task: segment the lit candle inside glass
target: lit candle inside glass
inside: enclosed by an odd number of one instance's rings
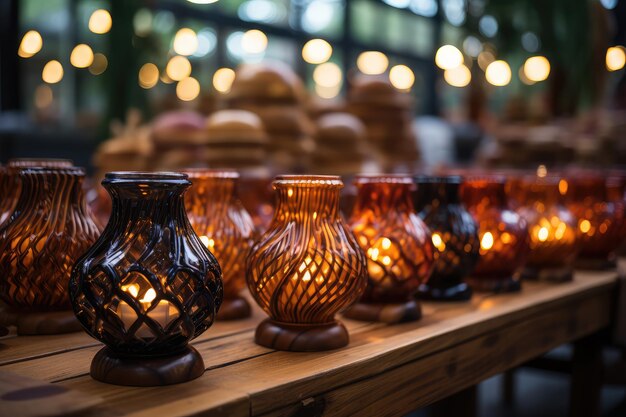
[[[178,316],[178,310],[166,300],[160,300],[157,305],[148,312],[156,296],[156,292],[153,288],[149,288],[144,294],[142,298],[138,300],[142,309],[142,313],[147,313],[150,319],[157,323],[163,328]],[[117,312],[119,318],[124,324],[127,331],[131,328],[138,318],[137,314],[131,305],[122,300],[119,304]],[[135,333],[137,337],[149,338],[155,335],[144,322]],[[139,296],[139,284],[130,284],[121,288],[135,299]]]

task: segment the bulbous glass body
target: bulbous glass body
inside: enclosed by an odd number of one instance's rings
[[[114,172],[106,174],[103,185],[111,195],[113,206],[111,217],[100,238],[77,263],[70,281],[70,294],[75,314],[90,335],[106,344],[114,353],[133,356],[171,354],[185,348],[188,342],[210,327],[222,302],[223,292],[220,268],[216,260],[194,232],[187,218],[183,194],[191,184],[185,174],[169,173]]]
[[[461,187],[461,198],[468,210],[472,215],[478,226],[480,248],[479,249],[480,258],[468,281],[473,288],[488,291],[512,291],[519,290],[521,269],[524,265],[528,251],[528,237],[526,221],[518,214],[507,207],[505,194],[504,179],[499,177],[468,177]]]
[[[620,244],[622,239],[622,224],[620,207],[607,197],[606,178],[601,174],[590,172],[581,173],[572,175],[568,179],[568,186],[566,196],[566,203],[568,207],[578,220],[578,227],[580,247],[579,259],[580,267],[601,268],[615,266],[615,256],[614,252]]]
[[[365,303],[403,303],[412,298],[421,284],[428,280],[433,266],[433,247],[428,228],[415,212],[411,192],[414,185],[411,177],[402,175],[358,175],[354,182],[358,190],[357,196],[349,224],[361,248],[366,255],[368,275],[368,284],[360,302]]]
[[[254,298],[272,320],[283,323],[314,325],[332,323],[336,314],[352,304],[361,296],[367,283],[366,260],[355,238],[339,214],[339,192],[343,185],[339,177],[331,176],[288,175],[277,177],[273,184],[277,197],[277,207],[270,227],[253,247],[247,263],[247,284]]]
[[[524,177],[517,188],[510,191],[516,195],[515,199],[521,203],[517,211],[527,221],[529,247],[530,251],[527,258],[525,277],[532,278],[544,278],[554,280],[564,280],[571,279],[573,264],[578,251],[577,232],[577,222],[575,216],[564,206],[564,199],[559,190],[560,178],[556,177],[533,177]]]
[[[71,306],[67,288],[72,268],[77,260],[95,241],[100,232],[87,209],[82,186],[85,174],[83,168],[22,168],[19,174],[20,194],[11,216],[0,230],[0,296],[11,307],[26,311],[34,311],[69,310]]]
[[[240,174],[233,171],[198,169],[185,171],[193,185],[185,195],[185,204],[190,222],[194,230],[201,240],[215,256],[220,264],[223,272],[224,302],[218,318],[240,318],[250,315],[249,307],[246,302],[241,299],[240,292],[246,285],[245,276],[245,266],[246,258],[253,243],[255,235],[254,225],[252,219],[241,203],[236,194],[236,186]],[[233,300],[239,300],[241,304],[245,304],[240,313],[233,311],[226,317],[222,316],[227,305]]]
[[[435,248],[434,257],[434,268],[429,281],[420,288],[419,294],[420,298],[446,301],[467,300],[471,298],[472,290],[463,280],[473,271],[479,256],[479,243],[477,226],[471,215],[465,208],[459,198],[459,188],[462,181],[460,177],[453,176],[447,177],[432,177],[416,176],[417,188],[416,199],[420,212],[420,216],[430,229],[432,234],[431,238]]]

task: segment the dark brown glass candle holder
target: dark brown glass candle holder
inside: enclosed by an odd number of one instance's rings
[[[406,175],[358,175],[354,182],[358,190],[356,201],[349,224],[367,258],[368,284],[364,293],[358,302],[342,314],[347,317],[358,320],[394,323],[418,320],[421,316],[421,309],[414,296],[420,285],[428,280],[433,266],[433,249],[428,228],[415,212],[411,193],[414,186],[411,176]]]
[[[470,299],[472,295],[472,290],[465,280],[473,271],[479,256],[479,243],[477,226],[472,216],[464,207],[459,198],[459,188],[462,181],[459,176],[437,177],[418,176],[415,178],[417,185],[416,204],[420,211],[420,215],[433,234],[431,238],[435,248],[434,262],[434,269],[428,282],[420,286],[418,295],[421,299],[441,301],[465,301]]]
[[[250,291],[257,302],[270,317],[258,326],[255,337],[257,344],[281,350],[302,351],[315,351],[339,348],[348,344],[349,337],[346,329],[334,316],[355,302],[362,294],[367,283],[366,259],[354,236],[345,224],[339,212],[339,192],[343,185],[339,177],[333,176],[292,175],[277,177],[273,184],[277,197],[277,206],[270,228],[253,247],[247,263],[247,281]]]
[[[575,263],[576,268],[596,270],[616,268],[616,258],[615,251],[619,246],[622,240],[622,214],[618,205],[608,199],[606,177],[600,173],[583,171],[569,176],[567,180],[569,184],[566,196],[567,206],[577,219],[580,247],[580,251]]]
[[[472,274],[467,278],[467,282],[476,290],[485,291],[501,292],[518,291],[521,287],[520,278],[528,251],[527,222],[515,212],[508,208],[505,195],[504,178],[493,176],[467,177],[461,187],[461,198],[468,210],[474,218],[478,226],[479,240],[480,245],[479,252],[480,257]]]
[[[249,317],[251,312],[249,302],[239,294],[246,285],[245,276],[245,262],[254,238],[254,225],[252,219],[241,203],[237,196],[236,189],[239,173],[232,171],[197,169],[185,171],[193,185],[185,196],[185,204],[190,222],[200,239],[216,257],[223,268],[224,299],[217,316],[217,320],[229,320]]]
[[[20,196],[10,217],[0,230],[0,297],[14,311],[5,313],[17,319],[10,324],[16,324],[18,334],[55,334],[80,330],[80,325],[76,320],[72,311],[67,291],[67,287],[73,265],[98,237],[99,230],[87,209],[82,186],[85,171],[81,168],[22,168],[19,175]]]
[[[216,260],[194,232],[187,218],[183,194],[191,184],[185,174],[171,173],[114,172],[106,174],[103,184],[112,197],[113,205],[111,218],[101,236],[91,248],[76,264],[69,287],[74,312],[87,332],[106,345],[93,359],[90,373],[94,379],[118,385],[151,386],[179,383],[199,377],[205,371],[202,357],[188,342],[198,336],[211,326],[222,301],[223,292],[220,268]]]
[[[561,178],[553,176],[547,177],[540,177],[534,176],[521,179],[519,186],[510,191],[515,194],[515,199],[521,203],[517,211],[527,222],[529,248],[530,250],[523,273],[523,278],[556,281],[567,281],[573,278],[573,263],[576,257],[578,250],[576,217],[564,206],[564,197],[559,190],[563,188]]]

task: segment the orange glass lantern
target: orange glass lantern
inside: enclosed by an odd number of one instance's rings
[[[615,250],[619,247],[622,240],[622,215],[619,205],[609,201],[605,176],[596,172],[581,172],[572,174],[568,179],[569,186],[566,195],[567,206],[578,220],[578,227],[580,246],[580,252],[575,266],[584,269],[599,269],[614,268],[616,264]]]
[[[271,225],[259,241],[254,245],[248,258],[246,276],[249,289],[256,301],[270,317],[258,326],[255,337],[257,343],[280,350],[303,351],[314,351],[338,348],[346,345],[349,341],[348,333],[344,325],[335,320],[335,315],[354,303],[364,291],[367,283],[367,273],[365,257],[354,236],[344,222],[339,211],[339,194],[343,184],[338,176],[288,175],[277,177],[273,184],[277,198],[277,206]]]
[[[469,300],[472,295],[472,288],[464,281],[474,269],[479,256],[479,245],[477,225],[471,215],[462,204],[459,197],[459,189],[462,182],[461,177],[457,176],[436,177],[422,176],[415,177],[417,184],[416,204],[419,208],[421,217],[432,232],[431,239],[435,247],[434,258],[435,262],[432,274],[428,282],[420,286],[418,294],[421,299],[441,301],[462,301]]]
[[[468,210],[477,222],[480,246],[479,252],[480,258],[473,272],[467,280],[470,285],[476,290],[500,292],[516,291],[521,288],[520,279],[528,249],[526,221],[515,212],[508,208],[505,193],[505,181],[502,177],[479,176],[467,178],[461,188],[461,198]]]
[[[344,313],[346,317],[369,321],[381,321],[391,323],[418,320],[421,316],[421,310],[414,296],[420,285],[428,280],[433,264],[434,249],[428,228],[415,212],[411,192],[414,187],[412,179],[409,175],[358,175],[354,182],[358,190],[357,198],[350,221],[350,226],[367,258],[368,285],[360,301]]]
[[[523,274],[524,278],[535,278],[556,281],[564,281],[571,280],[573,275],[573,263],[578,252],[577,235],[577,221],[573,214],[564,206],[564,198],[561,192],[566,186],[561,178],[552,176],[542,177],[523,177],[519,187],[512,191],[521,205],[517,212],[527,221],[529,244],[530,251]]]
[[[85,174],[83,168],[22,168],[19,175],[20,195],[12,215],[0,230],[0,295],[5,303],[18,314],[16,323],[18,334],[53,334],[80,330],[80,326],[72,311],[68,294],[68,284],[73,266],[78,259],[91,245],[100,233],[87,208],[82,186]]]
[[[237,197],[236,187],[240,175],[234,171],[198,169],[185,171],[192,183],[192,187],[185,195],[185,205],[190,223],[202,242],[215,256],[222,267],[223,274],[224,298],[217,316],[217,320],[227,320],[244,318],[250,316],[250,304],[239,294],[245,286],[245,261],[254,239],[254,226],[251,218]]]

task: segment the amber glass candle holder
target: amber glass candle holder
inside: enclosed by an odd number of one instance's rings
[[[459,188],[462,181],[459,176],[438,177],[419,176],[415,178],[417,185],[416,201],[420,211],[420,216],[432,232],[431,239],[435,248],[434,257],[435,261],[433,271],[428,282],[420,286],[418,296],[422,299],[441,301],[465,301],[470,299],[472,295],[471,287],[464,281],[474,269],[479,255],[479,243],[477,226],[473,218],[460,201],[459,194]]]
[[[251,311],[249,303],[239,294],[246,285],[245,276],[245,262],[254,238],[254,225],[250,216],[237,197],[236,188],[239,175],[236,171],[197,169],[185,171],[193,185],[185,196],[185,204],[190,223],[202,242],[215,256],[222,266],[223,274],[224,298],[217,317],[218,320],[226,320],[239,319],[250,316]]]
[[[467,281],[475,290],[501,292],[518,291],[521,287],[520,278],[528,251],[528,237],[526,221],[518,214],[507,207],[504,177],[479,176],[466,178],[461,188],[461,199],[478,224],[479,242],[480,246],[479,251],[480,257],[474,270]]]
[[[511,190],[521,204],[517,211],[527,221],[529,249],[530,249],[523,272],[523,278],[556,281],[567,281],[573,278],[573,263],[578,252],[577,231],[577,222],[570,210],[565,207],[564,198],[561,192],[566,187],[561,178],[553,176],[547,177],[540,177],[534,176],[522,178],[519,186]]]
[[[421,316],[421,309],[414,296],[421,284],[428,280],[433,264],[433,249],[428,228],[415,212],[411,192],[414,187],[412,179],[409,175],[358,175],[354,182],[358,190],[356,201],[349,223],[352,230],[367,259],[368,284],[364,293],[359,302],[344,312],[344,316],[359,320],[393,323],[418,320]]]
[[[183,382],[201,376],[205,369],[201,355],[187,343],[210,327],[221,304],[223,293],[220,267],[214,257],[193,231],[186,214],[183,194],[191,184],[185,174],[171,173],[114,172],[106,174],[102,183],[112,197],[113,207],[111,217],[100,238],[77,263],[71,278],[69,288],[74,312],[87,332],[106,345],[93,359],[90,373],[94,379],[113,384],[137,386],[154,386]]]
[[[258,344],[280,350],[303,351],[316,351],[338,348],[348,344],[349,337],[346,329],[334,316],[355,302],[362,294],[367,283],[366,260],[353,234],[345,224],[339,212],[339,195],[343,182],[336,176],[289,175],[277,177],[273,184],[277,197],[277,207],[270,227],[254,246],[248,259],[246,276],[249,289],[256,301],[270,317],[257,327],[255,338]]]
[[[73,265],[98,237],[99,230],[87,209],[82,184],[85,175],[83,168],[22,168],[19,175],[21,192],[12,215],[0,230],[0,296],[12,311],[5,313],[16,318],[10,322],[16,325],[18,334],[52,334],[79,331],[80,327],[72,312],[67,287]]]
[[[575,262],[575,267],[583,269],[610,269],[616,267],[616,258],[615,251],[620,245],[622,238],[622,215],[619,205],[609,200],[605,175],[595,172],[582,172],[571,175],[567,180],[569,184],[566,195],[567,206],[577,219],[580,248],[579,255]]]
[[[272,220],[274,211],[274,197],[272,187],[272,179],[263,177],[242,177],[238,183],[238,195],[246,211],[251,214],[255,230],[261,233],[267,230]]]
[[[73,166],[72,160],[64,159],[48,159],[25,158],[21,159],[13,159],[9,161],[5,170],[6,176],[5,182],[7,189],[0,199],[0,225],[7,221],[13,212],[19,198],[21,190],[21,185],[19,173],[21,169],[26,168],[42,167],[47,168],[68,168]]]

